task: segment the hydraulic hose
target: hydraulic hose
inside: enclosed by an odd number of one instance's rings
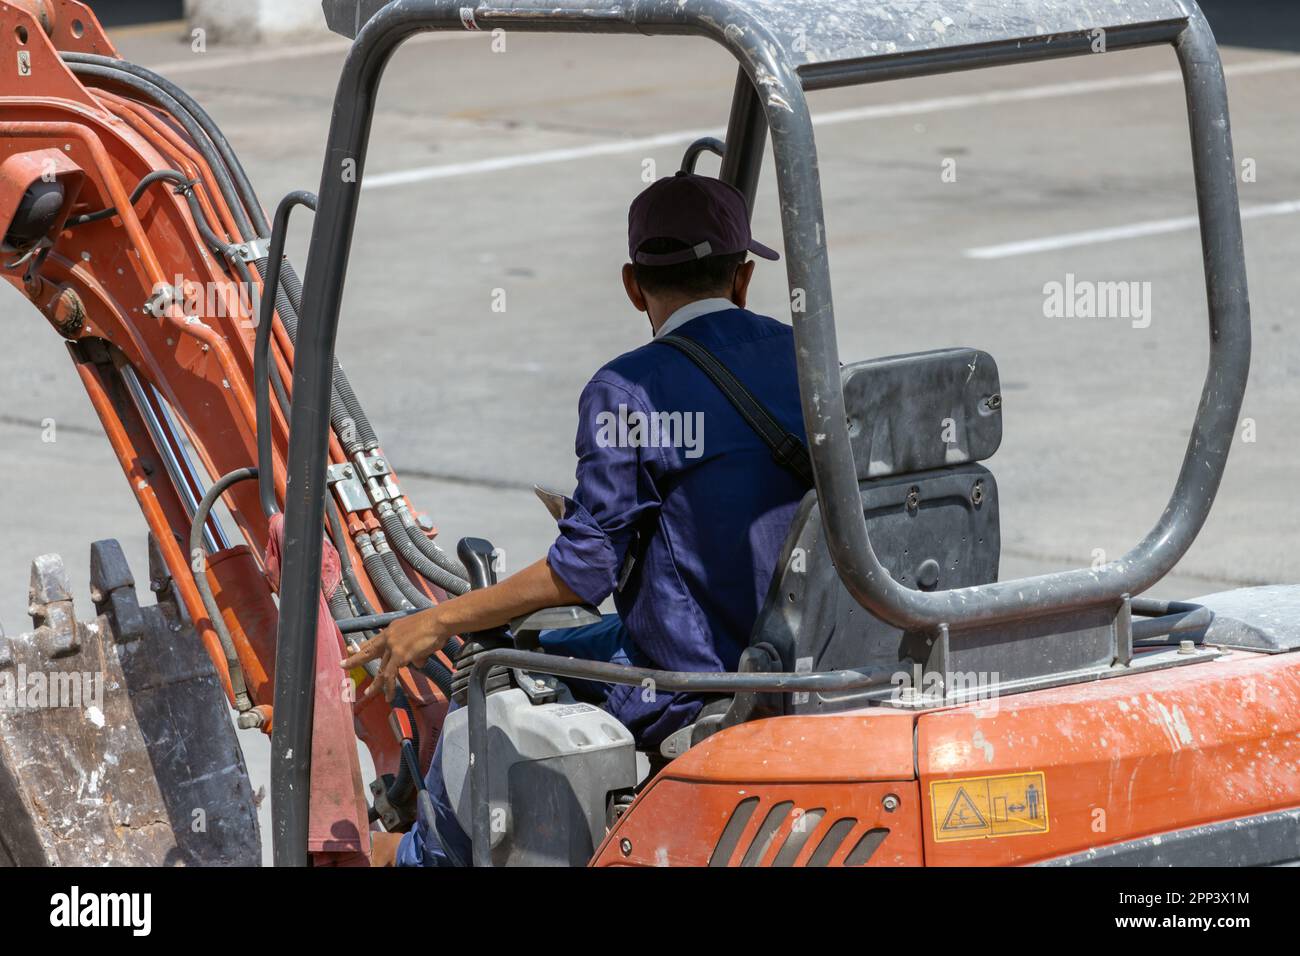
[[[249,696],[245,679],[232,638],[213,594],[206,575],[206,551],[203,546],[203,529],[213,506],[225,491],[240,481],[256,478],[258,473],[256,468],[240,468],[222,476],[208,488],[196,510],[190,533],[189,546],[193,576],[212,625],[217,634],[225,656],[236,708],[241,714],[253,710],[253,704]]]
[[[375,531],[371,536],[374,547],[383,560],[391,578],[407,600],[418,609],[424,609],[434,606],[434,602],[411,582],[400,562],[387,543],[386,536],[383,532]]]
[[[376,513],[386,533],[389,544],[401,557],[408,564],[424,577],[450,594],[459,595],[471,589],[468,581],[437,565],[415,545],[393,507],[387,502],[382,502],[376,508]]]
[[[354,540],[361,555],[363,566],[375,587],[384,606],[389,610],[410,612],[416,610],[413,604],[407,600],[390,576],[383,558],[378,554],[369,535],[363,532],[356,535]]]
[[[223,197],[230,208],[239,229],[249,238],[255,238],[258,233],[250,219],[244,203],[236,191],[229,170],[211,139],[189,111],[170,93],[155,83],[142,78],[134,72],[121,67],[87,60],[88,54],[65,54],[64,58],[73,73],[80,77],[90,77],[116,84],[152,101],[173,117],[183,128],[210,167]]]
[[[91,65],[115,70],[132,76],[147,86],[155,88],[182,106],[192,120],[204,133],[213,150],[220,158],[225,167],[258,235],[264,235],[269,231],[265,215],[247,175],[231,145],[210,115],[184,89],[157,73],[128,61],[87,53],[62,52],[61,57],[76,73],[77,65]]]
[[[190,179],[178,170],[165,169],[154,171],[143,177],[129,196],[132,206],[138,201],[152,184],[161,181],[168,181],[191,187],[196,185],[196,181]],[[120,213],[114,205],[104,209],[72,218],[67,223],[66,228],[72,228],[107,219]]]
[[[399,501],[395,509],[399,520],[416,548],[439,567],[462,580],[468,581],[469,576],[468,572],[460,560],[442,549],[423,532],[404,503]]]

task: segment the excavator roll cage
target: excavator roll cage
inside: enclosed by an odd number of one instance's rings
[[[1250,352],[1249,306],[1225,81],[1212,31],[1192,0],[1138,0],[1121,6],[1099,0],[979,0],[957,5],[930,0],[887,0],[868,4],[843,0],[607,0],[575,5],[534,0],[467,5],[458,0],[323,0],[332,30],[356,38],[339,81],[311,241],[295,360],[286,494],[287,547],[283,566],[274,709],[272,788],[276,864],[306,862],[315,638],[321,567],[334,346],[371,125],[381,78],[392,53],[413,34],[436,29],[705,36],[722,45],[739,63],[720,175],[746,193],[752,208],[766,139],[772,143],[791,298],[799,382],[826,544],[843,587],[868,613],[943,650],[932,662],[989,661],[989,644],[1016,655],[1031,641],[1042,668],[1012,689],[1106,676],[1099,664],[1064,676],[1061,665],[1081,643],[1095,641],[1121,661],[1132,654],[1134,613],[1150,616],[1143,634],[1170,633],[1192,610],[1133,599],[1171,571],[1200,531],[1219,487],[1246,385]],[[913,590],[888,573],[869,535],[850,434],[836,334],[816,149],[806,93],[820,89],[1163,44],[1174,46],[1186,89],[1208,303],[1209,367],[1184,459],[1168,504],[1151,531],[1126,554],[1102,566],[944,590]],[[652,678],[660,689],[726,693],[864,690],[889,683],[889,675],[878,668],[806,673],[665,674],[506,649],[488,651],[474,661],[469,701],[470,752],[485,757],[487,672],[495,665],[628,684]],[[475,759],[471,768],[474,862],[488,865],[487,759]],[[992,641],[996,629],[1009,633],[1010,641]]]

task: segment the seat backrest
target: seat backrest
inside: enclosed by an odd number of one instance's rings
[[[880,562],[901,585],[926,590],[943,590],[996,581],[1000,550],[997,486],[991,473],[977,462],[992,456],[1001,441],[1001,400],[997,366],[990,355],[975,349],[947,349],[871,360],[845,367],[842,374],[849,429],[869,537]],[[896,665],[903,658],[925,659],[924,649],[909,646],[909,635],[869,613],[848,594],[830,559],[815,491],[810,491],[798,508],[749,643],[768,642],[778,651],[785,671],[810,671]],[[795,713],[840,711],[862,705],[863,691],[840,695],[794,694],[786,706]]]

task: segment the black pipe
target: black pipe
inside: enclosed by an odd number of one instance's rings
[[[279,511],[274,485],[272,462],[273,448],[267,381],[269,377],[270,360],[269,353],[275,310],[273,297],[262,296],[255,342],[254,363],[254,375],[259,467],[259,492],[264,513],[269,516]],[[314,195],[305,191],[294,191],[285,196],[278,205],[266,269],[261,271],[265,288],[276,289],[290,217],[294,206],[303,205],[315,210],[317,201]]]
[[[203,546],[203,529],[214,504],[228,488],[241,481],[257,477],[257,468],[240,468],[222,476],[208,488],[196,510],[190,533],[189,546],[193,576],[212,625],[218,635],[226,660],[236,707],[241,714],[251,710],[253,706],[234,644],[206,576],[206,551]]]
[[[385,612],[354,617],[338,623],[340,631],[345,634],[376,630],[380,630],[395,621],[416,613],[416,609]]]
[[[169,181],[190,187],[196,185],[197,181],[189,178],[178,170],[165,169],[153,171],[142,178],[130,195],[130,202],[133,206],[143,195],[149,186],[158,181]],[[120,213],[114,205],[104,209],[72,218],[67,223],[66,228],[72,228],[110,218]]]

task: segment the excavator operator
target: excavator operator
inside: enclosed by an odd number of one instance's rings
[[[500,582],[396,621],[341,664],[346,669],[380,658],[382,670],[366,691],[393,697],[399,668],[423,662],[452,636],[494,628],[538,609],[584,603],[598,605],[612,596],[617,612],[590,626],[542,633],[548,652],[674,671],[734,671],[764,599],[796,506],[809,487],[791,327],[746,309],[755,256],[776,261],[777,253],[751,238],[747,201],[736,188],[717,179],[681,172],[652,184],[631,203],[628,220],[629,262],[622,267],[622,284],[633,306],[648,316],[653,341],[614,359],[595,373],[579,397],[576,489],[565,505],[557,539],[545,557]],[[436,813],[432,828],[421,819],[407,835],[373,833],[376,865],[469,865],[470,841],[453,814],[442,779],[440,746],[426,780]],[[658,693],[640,685],[599,685],[597,702],[628,727],[640,749],[656,749],[668,735],[694,722],[706,700],[699,695]],[[753,426],[740,410],[746,400],[766,415],[767,433]],[[723,382],[705,369],[721,365]]]

